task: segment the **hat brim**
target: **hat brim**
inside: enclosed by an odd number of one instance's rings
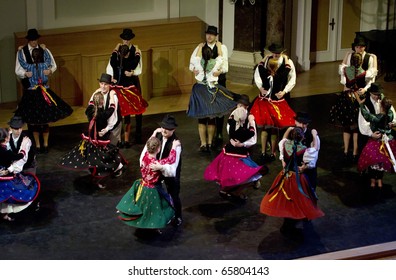
[[[162,122],[158,123],[160,127],[168,130],[172,130],[176,129],[177,126],[173,125],[166,124]]]
[[[42,36],[38,35],[36,36],[26,36],[25,38],[30,41],[34,41],[40,38]]]
[[[269,52],[273,53],[278,54],[282,53],[286,51],[286,49],[268,49]]]
[[[97,79],[98,81],[103,83],[112,84],[112,82],[107,80],[99,79]]]
[[[127,36],[126,36],[122,34],[120,34],[120,38],[124,40],[132,40],[135,36],[135,34],[134,34]]]
[[[367,44],[361,44],[357,43],[356,45],[356,43],[352,43],[352,46],[353,48],[357,46],[366,47],[367,47]]]
[[[208,31],[204,33],[209,34],[217,36],[219,34],[217,32],[209,31]]]
[[[305,124],[311,123],[312,120],[310,119],[298,117],[293,118],[298,122]]]
[[[236,102],[242,104],[246,106],[249,106],[250,105],[250,101],[249,103],[248,101],[243,99],[238,99],[240,100],[236,100]]]
[[[11,128],[16,129],[22,128],[24,125],[24,123],[22,122],[8,122],[8,124]]]

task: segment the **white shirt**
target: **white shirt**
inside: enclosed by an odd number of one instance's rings
[[[26,163],[28,159],[28,154],[30,150],[30,148],[32,144],[31,140],[29,139],[25,147],[20,146],[19,153],[24,147],[24,151],[25,153],[23,158],[19,160],[12,162],[10,166],[7,168],[9,172],[14,173],[20,173],[23,169],[23,168]],[[10,141],[14,141],[14,145],[16,148],[20,135],[18,138],[14,139],[12,133],[10,133]],[[11,150],[10,144],[8,142],[7,147],[8,148],[6,149]]]
[[[16,75],[21,79],[22,79],[26,78],[25,74],[26,72],[27,71],[23,68],[21,66],[18,59],[18,53],[17,53],[16,57],[15,70]],[[50,56],[51,60],[51,66],[50,70],[51,70],[53,74],[57,69],[57,67],[56,63],[52,54],[48,48],[46,48],[46,50]],[[22,52],[22,55],[26,62],[26,58],[22,48],[18,52]],[[33,49],[28,43],[28,46],[30,54],[31,54]]]
[[[373,132],[370,127],[370,122],[366,121],[363,116],[360,109],[359,108],[358,120],[358,124],[360,133],[363,135],[370,137],[372,136]],[[375,101],[370,95],[370,100],[374,107],[374,111],[375,110],[374,114],[379,114],[381,105],[380,106],[381,101],[379,98],[378,101]],[[396,124],[396,114],[395,110],[393,106],[391,106],[391,109],[393,113],[394,117],[394,119],[392,121],[393,124]],[[367,106],[365,106],[367,110],[369,110]]]
[[[212,70],[208,73],[206,73],[206,81],[209,87],[212,88],[217,84],[218,78],[218,76],[214,76],[214,73],[220,70],[221,70],[221,65],[223,61],[223,57],[222,56],[218,56],[215,60],[216,60],[216,63]],[[194,64],[194,69],[200,71],[195,75],[195,79],[200,82],[204,81],[205,76],[205,72],[201,64],[201,60],[202,58],[197,56],[191,62],[189,62]]]
[[[365,85],[364,89],[367,90],[375,80],[378,73],[377,66],[377,59],[375,55],[370,53],[370,57],[368,63],[368,69],[366,70],[366,74],[365,78],[366,82],[366,87]],[[346,82],[344,72],[344,68],[348,66],[350,66],[351,57],[354,52],[350,52],[346,54],[346,64],[342,63],[339,66],[339,74],[341,78],[340,81],[341,84],[345,85]],[[362,57],[363,62],[364,58],[367,53],[363,52]]]
[[[310,169],[315,168],[317,163],[319,151],[320,149],[320,139],[318,135],[316,137],[317,144],[317,148],[312,147],[313,143],[309,143],[311,147],[307,147],[306,151],[304,153],[303,158],[303,162],[307,164],[307,168]],[[280,153],[279,159],[282,160],[284,159],[284,151],[283,149],[285,141],[289,139],[283,138],[279,143],[278,145]],[[304,132],[305,133],[306,129]]]
[[[221,45],[222,55],[222,62],[220,68],[220,69],[223,74],[228,72],[228,52],[227,47],[223,44]],[[194,71],[195,67],[195,62],[197,55],[197,51],[198,53],[199,46],[197,46],[194,50],[191,56],[190,61],[189,69],[192,73]],[[214,43],[212,44],[208,44],[208,45],[212,50],[216,44]]]
[[[114,99],[115,109],[113,113],[109,118],[107,121],[107,125],[105,129],[107,131],[109,131],[114,128],[114,127],[118,120],[118,116],[117,112],[118,108],[118,98],[116,94],[114,94]],[[104,105],[106,108],[107,97],[110,91],[109,92],[103,95],[104,99]],[[96,92],[100,92],[100,89],[97,89],[92,95],[89,101],[90,103],[93,99],[93,97]],[[113,91],[112,89],[111,91]]]

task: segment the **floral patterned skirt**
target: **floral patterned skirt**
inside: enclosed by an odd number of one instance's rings
[[[129,226],[140,228],[155,229],[164,228],[171,220],[174,216],[175,212],[170,202],[161,195],[156,186],[146,185],[141,179],[137,179],[133,184],[129,191],[125,194],[116,207],[119,212],[118,218]]]

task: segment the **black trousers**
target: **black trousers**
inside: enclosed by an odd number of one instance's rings
[[[222,117],[216,117],[216,138],[222,137],[222,135],[224,124],[224,116]],[[226,74],[220,74],[218,78],[218,84],[224,87],[226,87]]]
[[[180,177],[167,177],[163,179],[166,186],[167,190],[173,201],[175,210],[175,218],[182,218],[182,208],[181,201],[179,196],[180,192]]]

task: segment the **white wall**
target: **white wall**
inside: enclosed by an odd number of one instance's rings
[[[201,0],[180,0],[180,15],[181,17],[190,16],[196,16],[200,18],[201,20],[205,21],[206,17],[205,10],[206,0],[205,1]]]
[[[0,34],[0,103],[15,101],[16,99],[15,61],[15,51],[13,31],[24,29],[26,25],[25,2],[24,0],[0,0],[0,11],[2,11],[1,17]]]
[[[37,28],[38,30],[79,26],[111,23],[136,21],[191,16],[196,16],[209,24],[218,26],[218,12],[219,0],[114,0],[112,1],[104,0],[0,0],[0,9],[2,12],[2,23],[0,26],[0,103],[17,101],[16,79],[14,70],[15,66],[15,57],[14,32],[23,32],[30,28]]]
[[[368,31],[376,29],[385,30],[386,28],[387,7],[388,1],[386,0],[373,1],[371,0],[362,0],[361,21],[361,31]],[[390,8],[391,14],[394,10],[394,6],[391,6]],[[390,29],[394,28],[393,26],[389,26]],[[390,17],[394,19],[394,14]],[[393,2],[395,1],[390,1]]]
[[[119,0],[115,1],[101,0],[86,0],[82,1],[78,0],[27,0],[27,9],[34,12],[27,14],[28,28],[35,27],[39,29],[47,29],[67,27],[111,23],[137,21],[151,19],[160,19],[168,17],[168,1],[160,0]]]

